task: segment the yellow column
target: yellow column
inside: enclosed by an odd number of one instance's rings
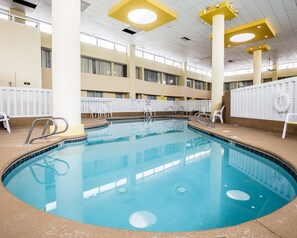
[[[69,129],[64,135],[80,135],[84,133],[84,127],[81,123],[80,94],[81,89],[80,54],[80,10],[81,0],[52,0],[52,70],[53,92],[53,117],[62,117],[68,120],[69,124]]]
[[[253,53],[253,85],[260,84],[262,83],[262,50],[255,50]]]
[[[224,22],[225,18],[223,14],[219,14],[214,16],[213,17],[213,28],[212,34],[213,32],[212,53],[212,90],[211,97],[212,103],[211,101],[212,109],[211,107],[212,112],[221,108],[222,104],[222,98],[224,90],[224,34],[224,29],[225,27]]]

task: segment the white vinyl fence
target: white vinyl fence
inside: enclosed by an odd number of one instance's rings
[[[292,77],[294,78],[290,78],[272,82],[231,90],[231,116],[234,117],[250,118],[255,119],[261,119],[279,121],[284,121],[287,113],[297,113],[297,77]]]
[[[155,112],[171,112],[173,113],[179,111],[185,112],[194,111],[201,111],[204,107],[208,113],[211,107],[210,105],[211,101],[209,100],[200,100],[178,101],[155,100],[151,100],[139,99],[133,99],[111,98],[103,98],[85,97],[81,97],[81,113],[89,113],[93,111],[98,112],[102,112],[107,107],[112,112],[143,112],[146,104],[149,103],[152,107]]]
[[[0,112],[4,112],[12,118],[23,117],[37,117],[52,116],[53,110],[53,101],[52,90],[39,89],[33,88],[3,87],[0,87]],[[144,108],[148,101],[143,99],[133,99],[111,98],[103,98],[81,97],[81,113],[102,112],[108,108],[112,112],[143,112]],[[200,111],[205,108],[208,113],[210,110],[210,100],[200,100],[180,101],[150,100],[150,104],[155,112],[163,112],[165,111],[173,113],[177,111],[187,112],[194,111]]]
[[[39,89],[33,88],[4,87],[0,87],[0,112],[4,112],[11,117],[35,117],[52,116],[52,90]]]

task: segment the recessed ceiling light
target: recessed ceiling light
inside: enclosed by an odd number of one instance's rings
[[[255,28],[259,29],[263,27],[262,26],[258,26]]]
[[[232,46],[230,45],[229,43],[228,47]]]
[[[154,11],[147,9],[134,9],[128,13],[128,19],[132,22],[138,24],[144,25],[152,23],[157,20],[157,15]]]
[[[265,38],[268,38],[268,35],[265,35]]]
[[[249,33],[241,33],[243,34],[238,34],[231,37],[230,40],[231,41],[236,43],[249,41],[250,40],[254,38],[255,36],[255,34]]]

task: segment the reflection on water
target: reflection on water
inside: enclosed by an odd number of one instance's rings
[[[268,161],[250,153],[225,143],[219,143],[204,135],[187,130],[186,121],[176,120],[167,120],[163,121],[139,121],[132,123],[124,123],[117,122],[102,130],[91,130],[88,134],[88,142],[65,146],[37,157],[33,160],[22,165],[7,176],[4,182],[8,190],[24,201],[35,207],[60,216],[86,223],[104,226],[128,229],[138,229],[150,231],[180,231],[201,230],[238,224],[267,214],[284,205],[296,196],[296,182],[282,169]]]

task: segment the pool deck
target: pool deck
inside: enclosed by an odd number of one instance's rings
[[[165,233],[133,231],[121,230],[83,224],[62,218],[42,211],[34,208],[26,204],[7,192],[2,183],[0,185],[0,238],[18,238],[22,237],[37,238],[45,237],[82,238],[99,238],[103,237],[136,238],[142,237],[149,238],[200,238],[259,237],[265,237],[269,238],[278,237],[292,238],[297,237],[297,198],[282,208],[271,214],[261,218],[235,226],[219,229],[197,232],[179,232]],[[216,128],[213,129],[200,125],[193,121],[189,121],[190,125],[240,143],[252,146],[276,156],[284,161],[297,172],[297,136],[288,135],[286,139],[281,139],[281,134],[216,123]],[[53,138],[46,141],[35,141],[32,146],[23,146],[29,127],[12,128],[12,129],[11,135],[4,129],[0,128],[0,173],[2,174],[6,167],[20,157],[31,152],[56,143],[66,138]],[[87,119],[83,118],[83,123],[87,126],[98,126],[103,125],[107,122],[96,119]],[[35,132],[40,132],[42,128],[38,128]]]

